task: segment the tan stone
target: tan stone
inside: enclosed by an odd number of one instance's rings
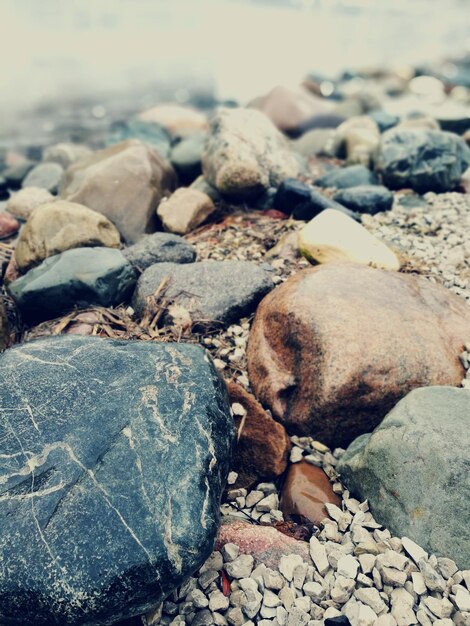
[[[323,211],[309,222],[299,233],[299,248],[302,255],[312,262],[323,264],[332,263],[353,262],[380,268],[395,270],[400,269],[400,263],[396,255],[385,244],[370,233],[360,224],[342,212],[332,209],[328,209]]]
[[[229,196],[246,197],[260,195],[270,187],[278,185],[286,178],[298,176],[301,170],[300,158],[291,151],[286,138],[279,132],[265,115],[253,109],[228,109],[220,108],[212,118],[206,149],[203,155],[203,173],[208,182],[221,193]]]
[[[7,203],[7,210],[13,215],[18,218],[26,221],[29,217],[34,209],[46,203],[53,201],[54,197],[50,192],[45,189],[37,187],[25,187],[12,195]]]
[[[15,251],[15,257],[19,270],[23,273],[32,267],[40,263],[45,259],[69,249],[81,247],[100,246],[118,248],[120,244],[120,238],[118,230],[106,217],[82,205],[62,200],[39,206],[33,213],[22,230]]]
[[[263,408],[256,399],[237,383],[229,382],[227,386],[231,403],[238,403],[244,408],[245,412],[244,416],[234,415],[235,424],[237,432],[237,441],[232,460],[232,468],[238,473],[237,486],[248,487],[260,480],[269,480],[277,477],[285,471],[291,446],[290,441],[283,426],[274,420]]]
[[[157,123],[164,127],[167,131],[174,135],[183,136],[202,130],[206,130],[208,126],[207,116],[191,107],[178,105],[173,103],[168,104],[160,104],[145,111],[139,114],[138,118],[143,121]]]
[[[459,385],[465,373],[458,357],[468,336],[470,327],[470,308],[466,302],[443,287],[432,283],[424,278],[349,264],[332,264],[303,270],[272,291],[259,305],[250,335],[247,353],[249,378],[255,395],[289,431],[311,435],[328,445],[346,447],[356,436],[372,430],[398,401],[414,388],[431,385]]]
[[[371,164],[379,147],[380,141],[380,132],[377,124],[373,119],[368,116],[358,116],[349,119],[344,122],[337,128],[333,137],[333,146],[330,152],[339,156],[345,153],[348,164],[361,164],[367,167]]]
[[[161,220],[165,230],[174,233],[183,235],[193,230],[207,219],[207,218],[215,209],[214,203],[208,195],[194,188],[185,188],[181,187],[174,192],[168,199],[164,199],[159,205],[157,209],[157,214]]]
[[[108,217],[115,224],[127,243],[134,243],[145,233],[155,232],[157,225],[156,209],[162,198],[173,190],[176,182],[175,174],[169,163],[147,145],[137,140],[128,140],[96,152],[82,159],[67,169],[61,189],[61,195],[64,199],[82,204]]]

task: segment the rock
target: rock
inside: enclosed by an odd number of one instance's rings
[[[330,154],[331,147],[333,143],[334,129],[328,128],[318,128],[310,130],[291,143],[292,150],[298,153],[305,158],[310,158],[316,156],[329,156]]]
[[[170,134],[175,136],[184,137],[198,131],[203,131],[207,129],[208,124],[206,116],[202,113],[191,107],[178,105],[173,103],[167,104],[160,104],[139,114],[138,118],[146,122],[152,122],[160,125],[166,129]]]
[[[92,150],[85,145],[73,143],[57,143],[59,144],[52,145],[46,148],[43,153],[42,160],[45,162],[50,162],[59,164],[65,169],[80,159],[91,154]]]
[[[233,578],[237,578],[237,579],[249,577],[253,568],[254,560],[252,556],[248,554],[242,554],[233,560],[225,564],[226,573]]]
[[[206,220],[209,215],[215,211],[215,207],[210,197],[204,193],[195,189],[180,187],[167,199],[162,200],[157,209],[157,214],[166,230],[178,234],[185,234],[196,228]]]
[[[173,263],[190,263],[196,260],[196,250],[193,245],[187,242],[180,236],[168,233],[163,233],[160,232],[149,235],[145,235],[136,243],[122,250],[123,256],[141,272],[150,266],[156,263],[168,262]]]
[[[286,520],[293,516],[303,516],[318,526],[324,518],[329,516],[324,506],[326,502],[340,506],[341,499],[333,492],[330,480],[321,468],[313,466],[305,461],[290,465],[282,490],[281,501],[281,509]]]
[[[17,219],[7,211],[0,211],[0,239],[5,239],[9,238],[13,236],[19,231],[20,225]]]
[[[241,520],[223,519],[219,532],[216,544],[216,549],[221,549],[225,544],[230,543],[237,545],[243,554],[249,554],[253,556],[255,566],[262,564],[269,568],[278,569],[281,557],[285,555],[298,554],[306,563],[311,564],[309,553],[309,546],[307,542],[298,540],[280,532],[273,527],[251,524]]]
[[[157,226],[156,208],[163,197],[171,192],[175,183],[175,176],[171,167],[161,156],[144,144],[136,140],[129,140],[96,152],[68,168],[61,190],[61,195],[64,199],[82,204],[104,215],[113,222],[128,243],[133,243],[146,233],[155,231]]]
[[[333,111],[334,105],[329,101],[325,99],[317,97],[301,86],[294,89],[280,85],[275,87],[266,95],[256,100],[250,105],[255,107],[266,115],[279,130],[292,133],[298,133],[305,123],[306,123],[315,115],[321,113],[328,113]]]
[[[327,209],[333,209],[346,215],[355,220],[358,220],[358,215],[332,199],[312,189],[309,200],[300,204],[294,208],[293,215],[294,218],[299,220],[308,221],[317,216],[318,214]]]
[[[106,217],[82,205],[61,200],[50,203],[44,204],[37,208],[28,220],[19,237],[15,251],[15,257],[19,270],[23,273],[32,267],[39,264],[47,258],[73,248],[104,246],[102,247],[120,248],[120,236],[116,228]]]
[[[169,159],[171,148],[171,138],[167,131],[160,125],[155,123],[138,120],[128,120],[130,121],[121,122],[113,125],[113,131],[106,141],[106,145],[112,146],[128,140],[137,140],[146,144],[150,147],[165,159]]]
[[[470,149],[460,137],[448,132],[408,128],[394,128],[383,134],[376,167],[386,186],[393,189],[411,188],[420,193],[425,193],[430,191],[441,192],[451,191],[457,186],[462,175],[470,164]]]
[[[414,390],[398,403],[371,435],[364,435],[353,442],[340,461],[338,468],[348,488],[362,499],[367,498],[375,517],[397,536],[407,535],[430,552],[451,557],[463,569],[470,567],[470,530],[466,522],[469,516],[467,470],[469,464],[468,417],[470,410],[470,394],[465,390],[448,387],[431,387]],[[439,587],[430,582],[432,590],[445,588],[444,580]],[[426,571],[422,570],[427,586]]]
[[[24,187],[24,188],[13,194],[7,202],[7,210],[17,218],[26,221],[37,207],[50,202],[54,200],[54,197],[48,190],[37,187]]]
[[[0,542],[0,552],[3,568],[0,573],[0,602],[2,619],[30,626],[49,626],[63,624],[109,624],[151,610],[196,570],[211,553],[219,516],[219,499],[226,479],[233,430],[226,392],[207,354],[197,345],[61,336],[34,341],[11,349],[0,356],[2,379],[0,406],[9,408],[10,430],[2,438],[2,476],[0,517],[4,540]]]
[[[19,189],[22,185],[22,181],[33,168],[37,164],[33,161],[25,160],[13,165],[12,165],[6,169],[2,172],[2,177],[6,180],[8,187],[13,190]]]
[[[231,404],[239,403],[245,411],[244,415],[234,415],[237,441],[233,456],[232,467],[238,474],[237,486],[248,487],[260,480],[270,480],[279,476],[285,471],[291,446],[289,438],[283,426],[274,420],[262,407],[255,398],[240,385],[230,381],[227,386]]]
[[[386,187],[379,185],[363,185],[341,190],[334,195],[334,200],[348,208],[359,213],[365,213],[373,215],[379,212],[391,210],[393,203],[393,194]]]
[[[341,616],[326,618],[324,621],[324,626],[351,626],[351,624],[348,618],[344,615],[339,615]]]
[[[247,349],[248,371],[252,390],[260,402],[272,411],[273,417],[285,425],[287,430],[311,435],[328,445],[345,446],[360,434],[372,430],[398,401],[415,387],[434,385],[460,385],[464,369],[458,357],[467,338],[470,321],[470,311],[466,302],[442,287],[419,277],[352,265],[334,264],[303,270],[280,285],[259,304],[252,327]]]
[[[314,181],[316,185],[322,187],[344,189],[361,185],[373,185],[377,184],[377,177],[368,168],[363,165],[351,165],[346,167],[333,169]]]
[[[382,133],[392,128],[398,124],[401,119],[397,116],[382,110],[371,111],[368,115],[376,122],[379,129],[380,133]]]
[[[352,555],[348,554],[340,558],[337,565],[337,573],[339,576],[343,576],[350,579],[355,579],[359,568],[359,562]]]
[[[344,122],[337,128],[333,137],[333,154],[340,156],[345,155],[346,159],[349,164],[359,164],[368,168],[373,161],[379,146],[380,140],[380,132],[377,124],[370,116],[359,116],[350,118]]]
[[[5,309],[3,302],[0,302],[0,351],[4,350],[8,346],[9,340],[9,328],[8,321]]]
[[[291,152],[285,138],[272,124],[267,117],[258,111],[247,109],[221,109],[217,110],[211,121],[210,131],[203,159],[203,172],[205,177],[220,193],[237,198],[242,198],[259,196],[271,186],[277,187],[285,178],[296,178],[301,170],[298,157]]]
[[[220,262],[209,260],[190,264],[180,265],[172,263],[160,263],[146,269],[139,279],[133,298],[133,307],[138,315],[144,315],[148,297],[152,296],[165,279],[169,280],[165,293],[165,298],[187,309],[193,322],[210,325],[230,324],[251,313],[263,296],[274,287],[269,266],[260,266],[248,261],[224,261]]]
[[[170,159],[181,180],[186,183],[194,181],[202,173],[202,157],[207,137],[207,132],[196,132],[185,138],[174,146],[171,151]]]
[[[330,567],[327,557],[324,545],[320,543],[318,539],[313,535],[310,540],[310,555],[313,562],[320,575],[324,575]]]
[[[273,205],[275,209],[280,211],[288,215],[292,214],[298,206],[309,202],[312,190],[311,186],[299,180],[293,178],[289,178],[281,182],[274,197]]]
[[[210,197],[214,203],[221,201],[221,196],[217,190],[213,186],[209,184],[205,178],[201,175],[195,180],[191,183],[190,188],[195,189],[204,193]]]
[[[21,312],[25,321],[36,322],[51,319],[67,311],[75,306],[82,307],[97,305],[108,307],[119,304],[129,297],[136,280],[135,273],[131,265],[126,260],[119,250],[108,248],[98,247],[72,249],[48,258],[40,265],[32,269],[9,285],[9,290]]]
[[[303,564],[303,560],[301,556],[297,554],[291,554],[282,556],[279,563],[279,570],[282,575],[288,582],[292,582],[294,576],[294,572],[297,567]]]
[[[53,194],[57,193],[60,184],[64,174],[64,168],[57,163],[41,163],[36,166],[27,174],[22,183],[22,187],[37,187],[45,189]]]
[[[400,269],[400,263],[394,252],[362,226],[348,216],[337,210],[327,209],[310,221],[299,233],[299,249],[302,255],[312,262],[325,264],[350,262],[393,270]]]

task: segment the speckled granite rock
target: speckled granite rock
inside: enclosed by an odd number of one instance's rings
[[[39,265],[9,285],[9,290],[21,312],[25,321],[34,322],[50,319],[76,306],[80,307],[93,305],[110,306],[116,305],[124,301],[129,297],[136,280],[135,272],[132,266],[124,257],[120,251],[111,248],[98,247],[72,249],[48,258]]]
[[[368,499],[375,518],[398,536],[408,536],[429,552],[452,558],[463,569],[470,569],[470,486],[468,476],[470,461],[470,394],[468,390],[449,387],[430,387],[413,390],[391,410],[374,432],[357,438],[349,447],[341,459],[338,469],[348,488],[361,499]]]
[[[28,626],[106,625],[150,610],[201,565],[211,552],[219,521],[219,501],[228,468],[233,430],[225,389],[204,350],[196,345],[117,341],[73,336],[47,338],[14,348],[0,355],[0,370],[3,382],[0,391],[0,528],[0,623]]]
[[[159,232],[142,237],[137,243],[122,250],[122,252],[128,261],[141,271],[154,264],[163,262],[182,263],[189,263],[194,261],[196,257],[196,251],[194,246],[186,241],[181,237],[175,234]]]
[[[270,267],[266,265],[260,266],[253,262],[245,261],[216,261],[209,260],[190,264],[159,263],[148,268],[140,277],[133,298],[133,306],[139,316],[145,312],[147,296],[152,296],[165,279],[170,279],[164,295],[172,302],[182,306],[188,310],[193,322],[200,322],[207,325],[229,324],[252,312],[258,303],[274,286]]]

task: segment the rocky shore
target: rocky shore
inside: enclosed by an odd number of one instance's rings
[[[221,105],[206,109],[169,102],[102,125],[94,139],[79,143],[64,135],[38,146],[5,146],[0,155],[0,261],[2,281],[0,308],[0,623],[7,625],[233,626],[412,626],[470,626],[470,194],[470,84],[467,59],[451,76],[438,65],[406,74],[372,70],[328,80],[312,76],[296,89],[279,86],[245,106]]]

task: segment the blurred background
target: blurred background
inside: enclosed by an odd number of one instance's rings
[[[328,79],[344,71],[367,67],[404,68],[462,55],[469,49],[470,0],[0,0],[0,133],[5,136],[42,112],[40,132],[47,132],[52,123],[46,114],[60,102],[86,105],[97,119],[113,111],[125,113],[167,99],[183,102],[196,98],[199,103],[232,99],[244,103],[278,84],[297,84],[310,73]]]

